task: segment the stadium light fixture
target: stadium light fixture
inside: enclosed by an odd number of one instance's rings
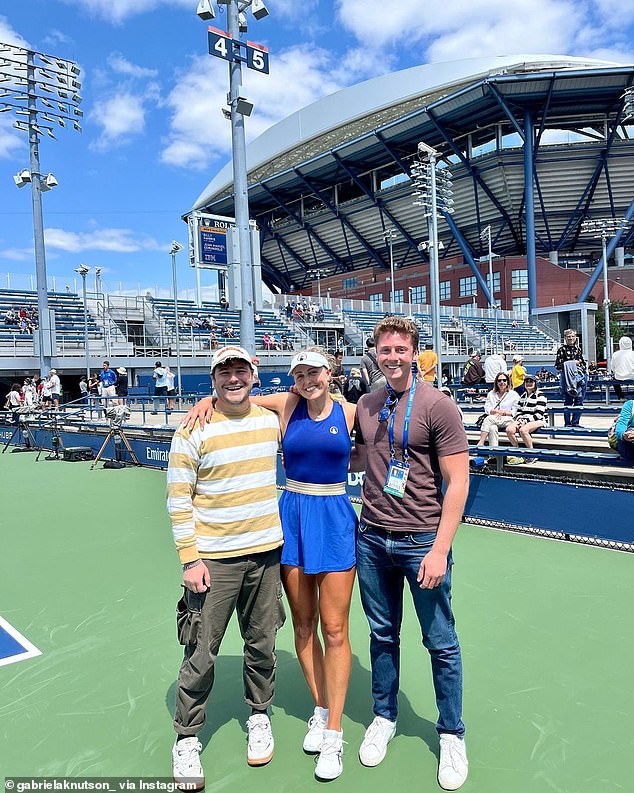
[[[201,0],[198,4],[197,12],[196,12],[200,19],[207,21],[215,18],[215,11],[211,0]]]
[[[257,20],[263,19],[269,15],[269,11],[263,0],[252,0],[252,4],[251,8],[253,16]]]
[[[13,127],[28,134],[30,159],[29,179],[24,178],[24,169],[14,179],[16,186],[21,187],[31,181],[34,248],[39,323],[38,328],[40,373],[43,378],[51,368],[51,333],[47,286],[46,263],[41,194],[58,184],[53,174],[43,176],[40,169],[39,150],[40,138],[44,135],[56,139],[50,124],[56,121],[63,127],[66,121],[72,122],[73,128],[79,131],[80,127],[73,119],[72,111],[75,106],[75,99],[68,95],[68,90],[79,99],[80,82],[74,78],[80,74],[79,66],[71,61],[7,43],[0,43],[0,83],[9,90],[4,94],[3,108],[10,108],[16,117]],[[57,109],[51,100],[66,99],[66,103],[57,102]]]
[[[179,314],[178,309],[177,275],[176,260],[176,255],[184,246],[174,239],[171,244],[170,252],[172,268],[173,288],[174,315],[175,323],[176,350],[177,368],[177,392],[180,409],[181,403],[182,392],[181,381],[181,365],[180,342]]]
[[[82,290],[84,314],[84,336],[85,358],[85,363],[87,382],[90,378],[90,360],[88,334],[88,315],[87,302],[86,281],[86,277],[90,270],[88,266],[84,264],[80,264],[74,271],[80,275],[82,279]]]
[[[451,172],[438,164],[439,152],[421,140],[417,145],[418,161],[413,164],[410,175],[415,189],[413,205],[423,207],[423,214],[427,221],[429,238],[428,243],[430,267],[430,302],[432,314],[432,333],[434,349],[438,357],[437,366],[437,385],[442,386],[442,342],[440,308],[439,269],[438,209],[448,214],[454,213],[452,197]]]
[[[390,309],[393,314],[395,310],[394,291],[394,283],[395,279],[394,268],[393,245],[394,240],[398,236],[398,232],[392,226],[391,228],[386,229],[383,235],[388,244],[389,248],[390,274],[391,279],[390,298]]]
[[[605,333],[606,367],[608,374],[611,370],[612,354],[612,343],[610,327],[610,314],[609,309],[610,305],[608,281],[608,269],[607,240],[613,236],[627,225],[627,219],[607,218],[587,220],[581,222],[581,232],[601,240],[603,268],[602,269],[604,294],[603,298]]]

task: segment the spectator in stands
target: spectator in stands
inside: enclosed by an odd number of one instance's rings
[[[418,354],[417,359],[417,374],[416,379],[419,381],[423,380],[429,384],[433,384],[436,377],[437,371],[438,357],[434,350],[432,343],[426,343],[423,351]]]
[[[316,312],[315,315],[315,321],[318,322],[324,322],[325,318],[325,314],[324,313],[323,308],[319,307]]]
[[[125,367],[118,367],[116,371],[117,379],[115,387],[116,391],[117,401],[119,405],[126,405],[128,394],[128,375]]]
[[[375,339],[371,336],[366,339],[366,350],[361,361],[361,367],[362,375],[370,391],[375,391],[385,386],[386,380],[378,365],[377,358]]]
[[[487,356],[484,362],[485,382],[490,383],[494,383],[498,373],[507,373],[507,366],[504,354],[501,354],[496,352]]]
[[[229,302],[225,295],[223,293],[220,298],[219,303],[222,310],[228,310],[229,308]]]
[[[174,409],[176,392],[175,385],[175,375],[172,371],[169,365],[165,365],[167,388],[166,394],[168,398],[167,403],[167,408],[170,412]]]
[[[152,377],[154,381],[154,402],[153,409],[150,413],[155,416],[162,407],[165,407],[165,398],[167,394],[167,371],[160,361],[156,361]]]
[[[481,362],[481,353],[477,350],[473,350],[470,355],[469,358],[464,367],[462,381],[463,385],[473,385],[485,383],[485,372]]]
[[[91,406],[97,408],[97,415],[98,419],[101,419],[102,415],[101,403],[97,397],[100,397],[101,383],[99,376],[95,373],[90,375],[88,382],[88,392],[89,396],[88,400]]]
[[[344,385],[346,381],[345,373],[343,367],[343,352],[339,350],[331,351],[331,355],[334,361],[331,372],[331,394],[333,391],[343,395]]]
[[[523,356],[519,355],[513,355],[513,366],[510,373],[512,388],[521,396],[524,391],[524,382],[526,374],[526,370],[523,365]]]
[[[273,341],[271,335],[267,332],[266,331],[263,335],[262,344],[263,342],[263,349],[268,350],[272,349],[273,345]]]
[[[594,381],[599,379],[599,370],[597,364],[593,361],[588,362],[588,369],[587,371],[589,380]]]
[[[4,324],[8,326],[14,326],[18,324],[18,321],[15,313],[13,309],[9,308],[5,313],[4,318]]]
[[[281,351],[283,350],[283,346],[282,341],[279,335],[273,333],[272,338],[274,350]]]
[[[617,439],[617,449],[622,459],[629,461],[634,462],[634,400],[627,400],[621,409],[620,414],[615,426],[615,432]]]
[[[282,344],[282,349],[284,350],[293,351],[293,344],[291,340],[286,332],[282,332],[280,337]]]
[[[520,396],[510,386],[510,377],[505,373],[498,373],[495,380],[493,389],[488,393],[484,407],[486,416],[481,426],[481,431],[478,445],[482,446],[487,438],[489,446],[499,446],[499,428],[505,429],[514,420]]]
[[[215,318],[211,315],[209,315],[207,319],[209,329],[212,330],[217,329],[217,324]]]
[[[41,383],[40,398],[40,402],[42,409],[46,410],[50,408],[52,400],[51,387],[51,383],[49,378],[44,378]]]
[[[622,336],[618,343],[620,348],[614,352],[612,359],[612,371],[614,379],[620,381],[634,381],[634,352],[632,349],[632,341],[630,337],[626,336]],[[623,393],[621,383],[615,383],[614,388],[616,395],[619,400],[623,399]]]
[[[350,375],[343,385],[343,397],[349,402],[356,404],[362,395],[368,392],[368,386],[362,376],[359,368],[352,367],[350,371]]]
[[[557,351],[555,363],[555,367],[560,373],[560,385],[564,403],[564,420],[565,426],[579,426],[581,410],[573,410],[569,408],[582,406],[584,401],[588,379],[586,372],[586,364],[578,343],[576,330],[568,329],[564,331],[564,343]]]
[[[506,433],[511,444],[516,447],[520,446],[516,435],[519,434],[526,447],[532,450],[533,446],[532,433],[545,425],[547,404],[547,397],[538,388],[535,374],[526,373],[524,381],[525,389],[519,400],[515,420],[506,427]],[[507,457],[507,463],[513,465],[525,462],[531,464],[537,462],[536,458]]]
[[[30,377],[24,379],[22,390],[24,405],[30,407],[35,407],[37,400],[37,396],[36,389]]]
[[[231,322],[227,321],[224,325],[222,331],[222,335],[226,338],[234,338],[235,335],[233,326]]]
[[[116,389],[117,375],[115,371],[110,368],[108,360],[104,360],[102,366],[102,370],[99,375],[101,387],[100,392],[101,397],[104,398],[104,410],[117,403],[113,400],[117,397]]]
[[[210,350],[214,350],[218,348],[218,339],[216,331],[213,328],[210,333],[209,338]]]
[[[49,386],[51,394],[52,405],[55,410],[59,409],[59,407],[62,389],[61,382],[56,369],[51,369],[49,375]]]
[[[88,398],[89,390],[88,381],[86,375],[82,375],[79,380],[80,402],[81,404],[86,405],[88,404]]]
[[[255,312],[254,317],[254,323],[258,325],[260,325],[264,324],[264,320],[259,312]]]
[[[15,424],[19,424],[19,410],[22,405],[22,398],[21,387],[19,383],[13,383],[7,398],[7,403],[8,407],[12,412],[11,423]]]

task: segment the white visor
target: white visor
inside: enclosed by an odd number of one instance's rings
[[[288,375],[291,375],[296,367],[300,365],[305,365],[311,367],[324,368],[329,369],[330,365],[327,359],[321,354],[315,351],[305,351],[299,353],[293,357],[290,367],[288,371]]]

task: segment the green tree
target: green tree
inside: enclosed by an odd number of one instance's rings
[[[596,345],[595,349],[596,361],[605,360],[604,352],[605,344],[605,325],[604,312],[602,302],[598,301],[592,294],[588,298],[588,302],[594,302],[598,304],[600,308],[595,317]],[[611,300],[609,308],[609,313],[610,335],[614,346],[616,341],[624,334],[618,322],[621,314],[625,311],[631,310],[627,304],[621,300]]]

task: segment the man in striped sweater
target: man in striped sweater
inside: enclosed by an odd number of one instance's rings
[[[278,418],[271,412],[249,403],[254,373],[251,356],[242,347],[226,346],[214,352],[211,373],[218,400],[211,422],[190,430],[179,427],[172,440],[167,476],[168,486],[167,505],[178,555],[183,568],[184,595],[178,606],[179,641],[185,646],[184,659],[179,672],[174,722],[177,738],[173,750],[173,776],[176,783],[189,790],[204,788],[204,775],[199,756],[202,747],[197,737],[205,721],[205,709],[214,681],[214,662],[231,616],[235,610],[244,643],[244,698],[252,713],[247,723],[248,737],[247,760],[250,765],[263,765],[272,759],[274,744],[268,712],[274,694],[276,630],[284,623],[279,566],[280,551],[283,540],[277,504],[276,463],[279,435]]]

